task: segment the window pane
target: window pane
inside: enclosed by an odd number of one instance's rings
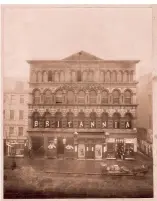
[[[24,102],[24,96],[22,94],[20,97],[20,103],[23,104]]]
[[[24,112],[25,111],[21,110],[19,112],[19,120],[23,120],[24,116]]]
[[[14,110],[10,110],[10,120],[14,120]]]

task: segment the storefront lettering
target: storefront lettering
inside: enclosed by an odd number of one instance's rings
[[[34,121],[34,127],[38,127],[39,126],[39,122],[38,121]]]
[[[45,121],[45,125],[46,129],[48,127],[50,127],[50,121]]]
[[[83,122],[80,122],[80,123],[79,127],[83,127]]]
[[[125,128],[127,128],[125,129],[131,128],[130,122],[126,122]]]
[[[95,127],[95,122],[91,122],[91,128],[94,127]]]
[[[103,122],[102,125],[103,128],[106,128],[107,126],[107,122]]]

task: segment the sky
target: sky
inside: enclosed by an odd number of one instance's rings
[[[152,71],[152,9],[144,7],[145,8],[113,8],[62,8],[45,7],[29,6],[13,7],[5,7],[3,11],[3,73],[5,77],[17,77],[28,80],[29,72],[29,66],[25,60],[38,59],[51,59],[62,59],[72,54],[82,50],[92,54],[103,59],[110,60],[136,59],[141,61],[137,66],[137,77],[141,76]]]

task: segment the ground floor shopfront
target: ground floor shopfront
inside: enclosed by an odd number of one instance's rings
[[[37,133],[29,132],[29,138],[31,142],[33,156],[44,156],[50,158],[61,158],[59,157],[68,158],[72,158],[85,160],[86,159],[90,159],[101,160],[105,158],[110,159],[125,159],[134,158],[134,156],[137,151],[137,141],[136,134],[124,133],[123,134],[117,133],[112,133],[108,136],[104,136],[104,132],[81,132],[69,133],[63,132],[49,133],[43,132]]]

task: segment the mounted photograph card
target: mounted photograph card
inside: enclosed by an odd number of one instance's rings
[[[155,199],[155,184],[157,180],[153,178],[156,162],[156,139],[154,113],[154,93],[157,73],[154,69],[157,52],[155,54],[155,27],[157,27],[157,6],[149,5],[88,5],[2,5],[2,36],[3,98],[2,102],[3,112],[3,155],[4,161],[3,174],[4,178],[3,185],[4,191],[3,195],[4,199],[30,199],[93,198],[137,198],[150,198]]]

